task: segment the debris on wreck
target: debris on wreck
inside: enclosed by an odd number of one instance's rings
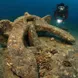
[[[67,61],[63,61],[63,65],[67,67],[71,67],[72,65],[69,61],[65,60]]]

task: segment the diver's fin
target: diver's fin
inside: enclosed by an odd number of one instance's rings
[[[49,15],[45,16],[41,19],[43,19],[48,23],[50,23],[51,19],[51,16]]]

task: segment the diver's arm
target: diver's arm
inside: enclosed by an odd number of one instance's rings
[[[57,13],[57,9],[54,13],[54,16],[56,20]]]
[[[66,6],[66,20],[68,17],[68,6]]]

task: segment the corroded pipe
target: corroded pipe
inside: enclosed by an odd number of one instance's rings
[[[32,78],[30,77],[34,78],[38,78],[37,67],[37,65],[35,57],[32,51],[32,50],[29,49],[25,47],[23,40],[24,35],[25,31],[26,33],[28,29],[27,21],[24,19],[29,17],[26,15],[28,17],[23,18],[25,17],[18,18],[18,19],[14,21],[13,26],[14,26],[12,30],[10,35],[9,36],[7,48],[8,48],[9,56],[11,60],[8,62],[8,64],[10,67],[13,73],[19,77],[24,78]]]
[[[75,42],[75,38],[68,32],[66,32],[66,31],[54,26],[49,24],[45,21],[40,19],[36,20],[35,19],[35,24],[37,32],[38,31],[47,31],[56,35],[67,41],[73,43],[71,42]]]

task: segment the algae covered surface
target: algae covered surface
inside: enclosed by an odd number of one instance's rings
[[[77,50],[71,45],[67,45],[69,44],[62,43],[59,41],[55,39],[51,41],[51,38],[41,37],[39,37],[39,38],[42,43],[43,44],[47,47],[45,48],[41,51],[37,52],[39,53],[34,53],[37,60],[38,66],[38,71],[39,77],[37,78],[78,78],[78,56],[77,52],[78,50]],[[0,54],[1,55],[0,60],[1,63],[0,63],[0,77],[3,78],[21,78],[19,77],[12,72],[8,67],[8,66],[3,67],[4,65],[1,65],[5,63],[2,63],[4,60],[3,61],[3,56],[6,56],[8,52],[5,52],[2,48]],[[6,67],[6,70],[2,70],[5,68]],[[6,77],[4,77],[4,72],[5,74]]]
[[[0,62],[1,62],[0,66],[1,78],[78,78],[78,55],[77,51],[78,51],[75,44],[72,43],[75,43],[75,38],[68,32],[62,29],[49,24],[50,19],[47,19],[51,16],[46,16],[42,18],[38,16],[34,15],[32,15],[26,12],[24,15],[18,18],[12,22],[8,20],[1,20],[0,23],[0,28],[2,35],[1,33],[2,38],[1,39],[3,40],[2,44],[6,46],[0,50]],[[53,36],[50,37],[46,36],[42,37],[44,36],[38,36],[37,30],[39,32],[44,31],[44,30],[50,33],[52,33],[56,36],[61,38],[60,39]]]

